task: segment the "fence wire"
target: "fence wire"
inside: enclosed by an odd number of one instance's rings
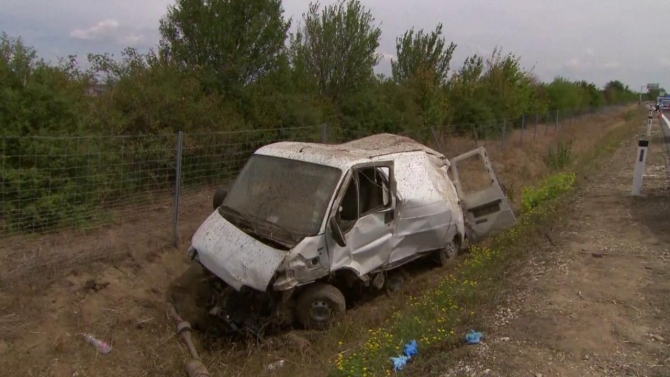
[[[337,143],[368,136],[369,132],[318,125],[309,127],[203,133],[183,133],[180,147],[176,134],[117,136],[3,136],[0,140],[0,239],[11,236],[49,233],[67,228],[90,229],[113,223],[122,223],[158,208],[172,208],[177,181],[181,188],[178,201],[186,199],[201,200],[212,193],[211,188],[232,181],[254,151],[264,145],[280,141],[328,142]],[[488,124],[461,124],[398,130],[398,134],[408,136],[437,149],[451,157],[481,145],[495,151],[520,147],[559,136],[563,127],[575,125],[587,128],[590,116],[618,111],[621,105],[604,108],[525,115],[517,119],[506,119]],[[177,149],[181,148],[180,177],[177,177]],[[182,206],[182,212],[190,210]]]

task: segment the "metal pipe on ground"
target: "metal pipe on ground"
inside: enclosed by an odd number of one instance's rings
[[[173,305],[169,305],[169,314],[177,323],[176,330],[186,345],[191,355],[192,359],[186,361],[185,366],[187,373],[189,377],[210,377],[210,375],[206,368],[200,359],[192,340],[191,335],[192,330],[190,324],[182,319],[177,312]]]

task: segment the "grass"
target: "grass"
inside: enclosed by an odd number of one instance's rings
[[[556,149],[550,147],[547,152],[544,158],[545,163],[547,167],[551,170],[555,171],[565,169],[569,167],[572,161],[572,142],[571,140],[565,143],[559,139]]]
[[[481,292],[490,291],[498,286],[513,253],[513,247],[536,231],[550,219],[556,208],[550,204],[563,194],[573,189],[574,178],[564,178],[568,175],[562,173],[557,175],[555,179],[547,179],[536,191],[546,193],[538,197],[536,205],[525,213],[514,226],[493,239],[485,246],[472,247],[469,254],[458,270],[442,279],[437,286],[426,291],[418,297],[411,297],[406,308],[395,313],[378,328],[369,330],[369,336],[361,348],[347,356],[339,353],[331,375],[338,377],[362,377],[390,375],[394,372],[389,357],[401,355],[403,345],[412,340],[417,340],[420,352],[431,347],[441,347],[445,344],[458,344],[464,335],[458,328],[469,323],[483,302]],[[566,183],[563,190],[555,190],[554,186],[557,180]]]

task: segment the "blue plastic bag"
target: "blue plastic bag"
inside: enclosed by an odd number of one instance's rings
[[[476,344],[480,343],[480,340],[483,334],[479,332],[475,332],[475,331],[471,329],[466,335],[465,338],[467,344]]]
[[[409,343],[404,346],[404,354],[408,357],[410,358],[418,354],[418,349],[416,340],[411,340]]]
[[[406,356],[399,356],[397,357],[391,357],[390,359],[393,363],[395,372],[396,371],[400,371],[406,364],[410,357]]]

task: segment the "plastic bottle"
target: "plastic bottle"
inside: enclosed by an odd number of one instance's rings
[[[86,342],[94,346],[101,354],[105,355],[112,351],[112,347],[110,346],[105,342],[98,339],[97,339],[90,334],[84,334],[84,338]]]

